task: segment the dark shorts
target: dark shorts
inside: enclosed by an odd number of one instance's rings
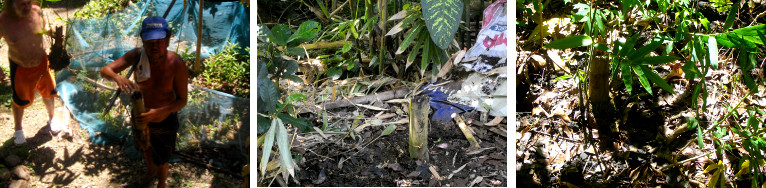
[[[148,126],[150,130],[150,141],[152,148],[152,156],[154,164],[161,165],[167,163],[172,153],[175,148],[175,144],[177,139],[177,133],[179,126],[179,121],[176,112],[169,114],[167,118],[161,122],[157,123],[149,123]]]

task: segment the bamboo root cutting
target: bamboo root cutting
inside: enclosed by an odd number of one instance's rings
[[[465,122],[461,117],[460,115],[456,114],[452,114],[453,119],[455,120],[458,125],[458,126],[469,142],[471,146],[472,147],[476,148],[480,148],[480,146],[478,142],[475,138],[471,132],[472,132],[469,127],[468,128]]]
[[[63,34],[63,26],[57,26],[52,36],[54,43],[50,48],[49,64],[49,68],[55,71],[61,70],[69,66],[71,58],[70,54],[66,51],[65,38]]]
[[[135,118],[142,113],[146,112],[146,109],[144,105],[144,101],[141,92],[135,91],[131,96],[131,102],[133,107],[132,110],[133,115],[132,116],[132,121],[134,125],[132,129],[135,143],[141,151],[147,151],[151,146],[149,135],[149,129],[147,124],[138,123]]]

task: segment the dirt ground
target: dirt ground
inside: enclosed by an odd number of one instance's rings
[[[12,142],[14,129],[14,123],[10,107],[11,94],[9,79],[0,82],[0,141],[4,143],[0,149],[0,157],[4,158],[14,152],[28,153],[28,156],[22,156],[21,166],[27,167],[30,176],[29,185],[33,187],[125,187],[136,180],[147,170],[142,158],[130,159],[121,146],[117,144],[98,145],[88,142],[88,132],[80,128],[77,122],[72,118],[68,124],[74,136],[70,139],[66,139],[53,135],[47,125],[47,113],[40,96],[36,95],[35,101],[25,111],[23,122],[27,143],[20,146],[13,146]],[[181,161],[170,164],[168,184],[174,187],[241,187],[243,182],[242,178],[206,168],[199,165]],[[53,21],[57,16],[65,17],[73,14],[74,10],[84,5],[87,0],[77,0],[73,1],[62,1],[50,3],[43,11],[52,25],[62,25],[62,21]],[[0,66],[4,71],[6,76],[10,76],[8,71],[7,48],[4,42],[0,47]],[[56,109],[62,108],[62,102],[56,98]],[[11,182],[0,182],[0,187],[6,187]]]
[[[413,186],[448,186],[452,187],[479,186],[505,187],[509,185],[507,175],[507,138],[488,130],[491,126],[472,126],[476,137],[480,142],[481,149],[468,151],[469,143],[454,121],[442,123],[432,121],[428,140],[429,156],[426,162],[416,160],[409,157],[407,124],[400,124],[392,134],[375,139],[380,135],[386,126],[370,126],[354,137],[328,133],[328,138],[324,139],[315,132],[298,135],[293,145],[293,156],[303,156],[297,161],[296,174],[297,180],[291,177],[288,184],[290,186]],[[279,186],[278,182],[271,178],[259,179],[258,186]],[[354,117],[351,112],[341,110],[329,113],[334,117]],[[466,120],[479,121],[479,112],[467,112],[463,114]],[[383,122],[396,121],[403,117],[394,117]],[[434,167],[435,175],[430,171],[430,167]],[[493,128],[505,129],[497,126]]]
[[[65,139],[53,136],[47,123],[47,113],[39,95],[33,104],[25,110],[23,130],[27,139],[27,144],[17,147],[13,146],[4,146],[30,151],[30,156],[20,164],[30,168],[30,185],[34,187],[52,187],[56,186],[79,187],[119,187],[126,186],[138,178],[146,171],[143,159],[131,160],[119,145],[99,145],[88,142],[88,132],[80,128],[75,120],[71,120],[69,126],[73,133],[73,139]],[[197,165],[183,162],[171,163],[168,181],[169,185],[176,187],[234,187],[241,186],[242,180],[225,174],[203,168]],[[4,143],[12,142],[13,134],[13,120],[9,107],[2,107],[0,113],[0,137]],[[61,107],[61,102],[57,101],[56,108]],[[8,82],[4,82],[2,88],[7,87]]]

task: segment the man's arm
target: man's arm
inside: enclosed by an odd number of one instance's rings
[[[185,106],[187,102],[188,88],[188,72],[186,67],[180,59],[180,55],[172,54],[177,57],[174,63],[174,67],[173,69],[174,73],[173,86],[173,90],[175,93],[176,99],[168,105],[155,109],[151,109],[147,112],[140,115],[137,119],[138,123],[160,122],[166,118],[170,113],[176,112],[180,110]]]
[[[132,92],[136,87],[129,79],[118,74],[132,65],[133,64],[129,62],[135,62],[135,61],[139,52],[137,48],[128,52],[113,62],[109,64],[104,67],[100,71],[102,78],[116,82],[122,91]]]

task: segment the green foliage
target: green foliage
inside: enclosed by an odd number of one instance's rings
[[[431,38],[436,45],[437,46],[442,49],[446,49],[452,41],[457,30],[463,10],[463,4],[461,0],[421,0],[421,4],[423,9],[423,14],[425,22],[430,34]]]
[[[428,66],[431,65],[433,74],[437,74],[442,64],[446,62],[449,58],[445,49],[434,43],[432,32],[429,32],[428,25],[425,20],[424,16],[419,5],[414,4],[397,14],[405,14],[404,19],[389,30],[387,35],[394,35],[409,27],[405,35],[404,42],[400,43],[396,53],[398,55],[403,53],[408,49],[410,49],[404,71],[414,62],[419,55],[421,59],[420,68],[420,74],[423,75]],[[451,42],[454,35],[454,31],[449,37]]]
[[[270,29],[262,25],[257,26],[262,31],[258,37],[260,41],[266,41],[259,44],[258,53],[258,71],[257,75],[258,89],[257,94],[258,114],[257,118],[259,134],[263,129],[268,129],[264,143],[263,153],[259,167],[263,175],[266,170],[272,147],[275,141],[279,149],[279,161],[285,180],[290,176],[294,176],[294,169],[285,122],[303,131],[310,131],[313,125],[305,119],[295,118],[295,106],[292,104],[306,99],[302,94],[286,95],[279,85],[281,79],[287,79],[302,83],[302,79],[294,75],[298,69],[298,62],[286,56],[301,56],[302,54],[294,52],[300,44],[311,41],[322,27],[314,21],[307,21],[302,23],[294,33],[288,26],[280,24]]]
[[[205,60],[204,65],[205,67],[200,74],[204,80],[203,85],[212,89],[218,90],[238,96],[238,97],[249,98],[250,64],[250,51],[248,46],[243,50],[236,44],[227,44],[223,50],[214,54]]]
[[[589,36],[583,35],[574,35],[576,36],[571,36],[554,41],[553,41],[548,44],[544,46],[544,48],[563,49],[579,47],[584,46],[589,46],[592,44],[592,40]]]
[[[74,13],[74,19],[86,19],[102,17],[106,16],[128,6],[131,3],[135,3],[140,0],[95,0],[93,1],[89,1],[86,5],[79,9]]]

